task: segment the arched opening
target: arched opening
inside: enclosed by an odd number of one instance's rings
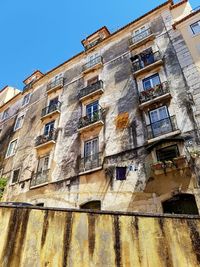
[[[179,194],[167,200],[162,203],[164,213],[177,214],[188,214],[199,215],[198,209],[194,195],[190,194]]]
[[[83,209],[99,210],[101,210],[101,201],[95,200],[94,201],[90,201],[85,203],[82,205],[80,205],[80,208]]]

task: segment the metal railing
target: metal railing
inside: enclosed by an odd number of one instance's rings
[[[47,116],[46,115],[51,113],[57,110],[59,110],[60,112],[61,102],[58,101],[57,103],[51,105],[46,107],[43,109],[42,108],[41,117]]]
[[[164,134],[172,132],[178,130],[176,123],[176,119],[175,116],[171,116],[171,117],[166,118],[155,122],[148,125],[147,126],[147,138],[150,139],[160,136]]]
[[[62,78],[64,77],[60,78],[48,84],[47,85],[47,91],[51,90],[52,89],[56,88],[60,86],[61,88],[64,84],[64,78]]]
[[[150,28],[149,28],[145,30],[129,39],[129,45],[133,45],[149,36],[153,33],[152,32]]]
[[[91,68],[96,65],[103,62],[102,58],[103,57],[99,56],[97,57],[92,60],[91,60],[85,64],[83,65],[82,70],[82,71],[86,71],[86,70]]]
[[[85,46],[85,50],[87,50],[91,48],[92,47],[93,47],[99,43],[104,39],[102,38],[98,38],[98,39],[92,42]]]
[[[35,81],[31,81],[31,82],[27,84],[23,87],[23,91],[25,91],[31,89]]]
[[[154,87],[147,89],[149,90],[145,90],[141,92],[140,93],[140,102],[143,103],[150,100],[163,95],[167,93],[169,93],[169,85],[167,81],[162,83],[161,83],[157,85]]]
[[[86,156],[80,159],[79,166],[79,172],[83,172],[91,170],[99,167],[102,166],[102,152],[99,152],[99,153],[88,156]]]
[[[80,129],[94,123],[98,121],[103,120],[103,112],[104,110],[102,108],[97,111],[90,113],[89,113],[85,116],[80,118],[78,125],[79,130]]]
[[[47,183],[49,180],[49,169],[45,170],[44,170],[40,172],[34,173],[31,179],[31,182],[30,187],[32,187],[42,184]]]
[[[35,141],[35,147],[39,146],[40,145],[44,144],[50,141],[56,141],[57,137],[57,130],[55,129],[51,130],[53,131],[48,131],[50,132],[46,135],[44,134],[37,137]]]
[[[89,85],[86,87],[80,90],[78,97],[79,99],[91,93],[103,88],[103,81],[101,80],[97,81],[96,83]]]
[[[133,63],[133,71],[135,72],[144,68],[147,66],[148,66],[156,62],[157,61],[161,60],[161,55],[159,51],[158,51],[154,53],[145,54],[147,55],[141,55],[140,53],[138,60],[133,62],[132,65]]]

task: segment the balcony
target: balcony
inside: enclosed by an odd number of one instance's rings
[[[42,108],[41,118],[42,120],[48,117],[50,117],[56,114],[60,114],[61,102],[58,101],[57,103],[51,105],[46,107],[43,110]]]
[[[95,58],[84,65],[83,64],[82,71],[84,73],[86,73],[92,70],[93,70],[97,69],[101,67],[103,63],[103,58],[100,56],[99,56]]]
[[[171,98],[170,89],[169,91],[169,86],[168,82],[164,82],[159,84],[154,87],[147,90],[142,91],[139,96],[140,102],[141,103],[139,107],[140,107],[141,111],[142,110],[147,107],[156,102],[161,101],[165,99]]]
[[[99,37],[101,38],[96,39],[95,41],[91,42],[83,47],[85,47],[85,50],[87,50],[95,46],[103,40],[103,38]]]
[[[88,173],[94,171],[96,171],[102,168],[103,160],[102,156],[102,152],[96,154],[94,154],[87,157],[84,157],[80,159],[79,166],[79,175]]]
[[[155,36],[152,32],[150,28],[136,35],[129,39],[129,48],[133,49],[134,48],[138,47],[155,38]]]
[[[35,187],[39,187],[39,186],[47,184],[49,181],[49,169],[45,170],[41,171],[43,172],[38,172],[34,174],[33,174],[30,185],[31,188]]]
[[[133,65],[133,71],[135,76],[136,76],[143,73],[153,69],[158,66],[163,64],[163,59],[162,61],[161,55],[159,51],[158,51],[154,53],[145,54],[141,54],[135,57],[132,57],[131,60],[133,60],[132,67]],[[133,59],[137,58],[137,60],[135,60]]]
[[[57,137],[58,132],[56,131],[58,130],[54,129],[47,134],[49,135],[41,135],[36,138],[35,143],[35,147],[36,149],[45,148],[54,144],[55,144]]]
[[[147,133],[148,143],[150,143],[156,141],[160,139],[160,136],[163,136],[163,138],[166,138],[173,135],[181,133],[179,132],[181,131],[177,128],[175,116],[171,116],[171,117],[166,118],[147,125]]]
[[[84,132],[82,131],[88,130],[92,128],[104,125],[103,118],[104,110],[102,108],[97,111],[92,113],[90,113],[85,116],[80,118],[78,126],[78,131],[80,132]]]
[[[46,89],[48,94],[59,89],[63,87],[64,83],[64,78],[60,78],[52,82],[47,85],[47,89]]]
[[[23,92],[24,91],[31,89],[35,81],[36,80],[32,81],[24,86],[23,88]]]
[[[103,93],[104,92],[103,87],[103,82],[104,81],[100,80],[95,83],[91,85],[89,85],[86,87],[80,90],[78,97],[80,101],[86,100],[86,99],[91,97],[95,95],[99,95]]]

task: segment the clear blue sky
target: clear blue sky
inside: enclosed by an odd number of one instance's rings
[[[23,86],[22,81],[36,69],[46,72],[82,50],[81,40],[104,25],[112,32],[126,24],[165,1],[157,0],[85,0],[0,0],[0,34],[1,38],[0,49],[0,89],[7,84],[21,89]],[[191,0],[192,7],[199,6],[199,0]]]

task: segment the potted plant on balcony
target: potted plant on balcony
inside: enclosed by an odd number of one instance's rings
[[[165,168],[172,168],[174,165],[173,161],[169,160],[168,160],[164,162],[165,166]]]
[[[164,169],[165,166],[163,162],[159,161],[153,164],[151,165],[153,166],[151,166],[153,170],[160,170]]]
[[[185,165],[187,159],[185,155],[184,155],[177,157],[173,159],[173,161],[176,167],[179,167],[180,165],[180,167],[184,165]]]

